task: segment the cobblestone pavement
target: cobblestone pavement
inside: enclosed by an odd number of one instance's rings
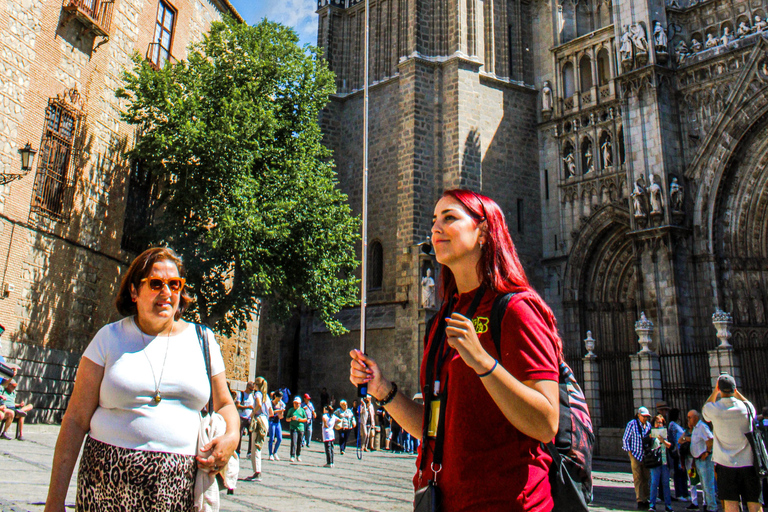
[[[414,470],[415,456],[377,452],[364,453],[363,460],[358,460],[353,449],[348,449],[345,456],[339,456],[337,446],[335,468],[324,468],[325,459],[322,443],[316,442],[302,452],[302,463],[288,463],[290,441],[285,439],[279,450],[280,461],[263,461],[263,482],[255,483],[240,481],[234,495],[221,494],[223,512],[256,511],[337,511],[404,512],[412,510],[412,491],[410,480]],[[50,425],[27,425],[25,429],[25,442],[0,440],[0,512],[42,511],[47,490],[58,427]],[[634,495],[629,463],[601,461],[595,464],[595,501],[592,508],[595,512],[634,510]],[[73,477],[67,499],[68,507],[73,508],[75,493],[75,479]],[[242,460],[240,479],[251,475],[250,461]],[[676,512],[685,510],[685,503],[673,503]]]

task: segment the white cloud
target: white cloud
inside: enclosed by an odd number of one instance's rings
[[[271,20],[293,27],[299,35],[302,43],[308,43],[317,44],[317,17],[315,13],[317,6],[316,0],[282,0],[271,2],[271,5],[267,8],[266,17]]]

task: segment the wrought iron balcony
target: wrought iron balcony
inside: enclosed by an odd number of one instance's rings
[[[152,67],[159,70],[163,68],[167,62],[174,64],[178,61],[173,56],[168,49],[164,48],[160,43],[156,42],[154,43],[150,43],[147,51],[146,58]]]
[[[88,28],[87,29],[96,35],[108,39],[110,33],[114,4],[114,0],[64,0],[63,5],[63,10],[69,15],[69,19],[75,18]]]

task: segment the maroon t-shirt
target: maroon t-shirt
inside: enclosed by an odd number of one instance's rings
[[[551,458],[538,441],[522,433],[512,426],[492,399],[474,370],[467,366],[456,351],[452,350],[441,370],[441,387],[447,383],[448,389],[445,417],[445,437],[442,469],[437,476],[437,483],[443,498],[443,510],[447,512],[466,511],[551,511],[553,506],[548,475]],[[521,292],[511,298],[502,322],[501,337],[501,358],[496,352],[489,326],[491,310],[496,294],[487,290],[474,315],[473,321],[482,346],[518,380],[558,380],[558,346],[555,326],[550,322],[540,298],[530,292]],[[413,479],[415,490],[434,477],[431,468],[434,439],[429,438],[420,448],[416,463],[417,472]],[[465,314],[474,296],[475,290],[459,295],[454,311]],[[420,370],[420,381],[423,390],[427,356],[431,343],[440,341],[433,339],[439,322],[435,319]],[[418,471],[422,457],[426,457],[425,469],[420,482]],[[424,397],[427,407],[431,397]]]

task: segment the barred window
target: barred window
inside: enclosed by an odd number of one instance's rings
[[[139,253],[147,248],[146,229],[152,224],[153,216],[153,183],[151,170],[142,159],[133,160],[126,198],[126,206],[121,246],[123,250]]]
[[[383,251],[382,244],[378,241],[374,241],[369,245],[368,272],[368,288],[371,290],[379,290],[382,288],[383,278]]]
[[[81,105],[79,93],[74,89],[49,100],[44,127],[44,131],[34,188],[32,210],[58,220],[67,220],[71,207],[74,190],[74,167],[71,161],[76,132],[81,115]]]

